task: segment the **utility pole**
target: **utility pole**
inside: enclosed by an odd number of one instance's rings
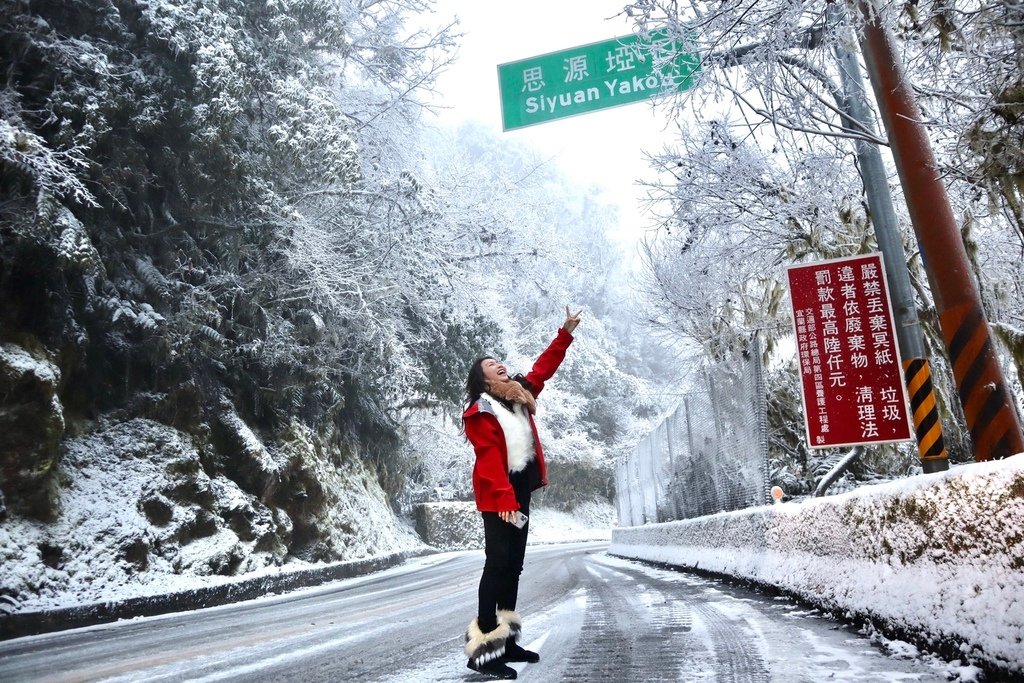
[[[906,256],[882,158],[877,145],[862,138],[857,138],[855,146],[877,243],[881,251],[891,296],[897,336],[915,426],[917,443],[923,471],[928,473],[948,470],[948,455],[944,443],[929,363],[925,355],[924,343],[906,262]],[[849,121],[847,128],[875,134],[871,111],[865,96],[862,75],[857,56],[838,43],[835,50],[846,101],[840,106]],[[845,22],[845,9],[840,5],[829,5],[829,23],[837,27]]]
[[[948,455],[944,443],[929,363],[924,353],[924,343],[913,295],[899,225],[894,211],[885,167],[877,146],[868,140],[857,137],[855,145],[876,240],[881,251],[891,294],[898,343],[915,426],[918,449],[923,471],[927,473],[948,470]],[[841,90],[823,73],[800,61],[788,62],[803,69],[823,84],[835,100],[848,129],[874,135],[873,115],[864,93],[863,80],[857,56],[837,45],[835,53],[840,65]],[[741,64],[756,54],[757,45],[749,45],[718,55],[717,59],[725,66]],[[829,7],[828,24],[834,26],[844,23],[846,15],[843,6],[832,2]],[[814,49],[822,44],[823,31],[812,31],[801,37],[799,44],[808,49]]]
[[[886,129],[939,316],[939,321],[978,461],[1004,458],[1024,451],[1024,435],[994,348],[977,285],[973,281],[961,235],[939,175],[938,166],[893,38],[881,23],[878,9],[868,0],[852,0],[865,21],[861,45],[880,112]]]

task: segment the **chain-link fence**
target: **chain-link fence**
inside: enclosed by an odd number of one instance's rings
[[[730,363],[716,366],[707,372],[677,408],[629,454],[616,466],[616,489],[619,524],[625,526],[690,518],[768,503],[766,394],[759,351],[755,351]]]

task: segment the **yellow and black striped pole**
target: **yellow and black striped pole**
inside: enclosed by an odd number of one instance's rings
[[[908,269],[902,236],[890,193],[888,175],[878,147],[863,140],[857,140],[855,146],[876,239],[882,253],[901,358],[905,359],[903,366],[923,472],[930,473],[948,469],[948,461],[928,362],[925,358],[925,346]],[[851,119],[850,128],[874,133],[873,117],[863,89],[863,81],[857,56],[840,44],[835,48],[845,97],[841,105],[846,115]],[[829,20],[836,25],[846,23],[845,13],[837,3],[829,5]]]
[[[906,385],[908,390],[920,457],[924,472],[929,473],[948,469],[948,454],[945,447],[935,394],[928,360],[923,358],[912,358],[903,362]]]
[[[911,83],[906,76],[895,40],[882,17],[884,10],[873,0],[853,0],[863,18],[861,44],[882,119],[884,123],[931,289],[961,402],[978,461],[1005,458],[1024,451],[1024,434],[988,328],[978,287],[974,281],[963,240],[942,182],[943,175],[935,159]]]
[[[964,413],[976,452],[978,460],[1000,459],[1024,452],[1024,442],[1012,399],[1004,381],[985,318],[980,306],[970,302],[944,310],[941,314],[940,321]]]

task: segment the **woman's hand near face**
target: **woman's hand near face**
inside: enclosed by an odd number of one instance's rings
[[[566,319],[562,327],[571,334],[581,321],[581,315],[584,309],[580,309],[577,313],[573,314],[570,311],[568,305],[566,305]]]

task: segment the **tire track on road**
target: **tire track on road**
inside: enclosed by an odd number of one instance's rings
[[[561,680],[568,683],[598,681],[675,681],[679,679],[680,662],[678,652],[690,637],[689,613],[681,606],[642,589],[635,577],[592,561],[588,558],[581,558],[580,564],[587,563],[579,570],[594,574],[598,580],[588,582],[588,603],[579,642],[571,655]]]
[[[608,631],[607,625],[614,625],[615,633],[608,633],[608,638],[620,638],[619,657],[623,646],[628,648],[628,660],[605,659],[586,676],[562,679],[568,681],[617,680],[612,674],[602,678],[606,670],[622,672],[619,680],[642,681],[694,681],[711,680],[722,683],[768,683],[770,677],[757,636],[742,619],[728,618],[709,603],[703,589],[673,581],[665,581],[643,570],[597,562],[604,579],[591,588],[592,605],[600,600],[603,610],[613,612],[616,618],[594,624]],[[588,643],[588,651],[597,645]],[[584,625],[584,639],[588,631]]]

